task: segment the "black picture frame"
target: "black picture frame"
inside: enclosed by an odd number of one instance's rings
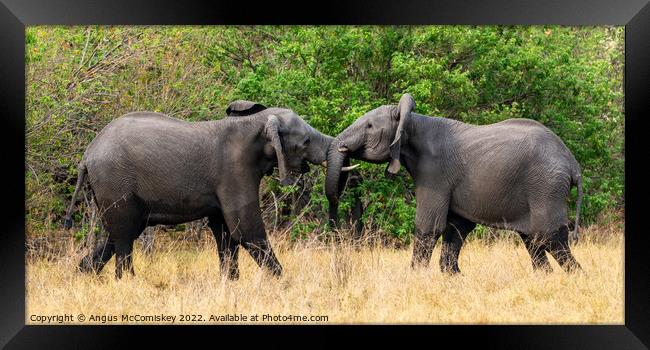
[[[115,347],[134,344],[131,337],[142,337],[150,343],[206,337],[219,346],[224,338],[245,345],[338,345],[344,342],[330,333],[360,337],[365,344],[387,344],[390,340],[406,345],[411,341],[424,342],[430,346],[441,346],[445,340],[457,346],[476,341],[483,348],[533,348],[647,349],[650,344],[650,265],[647,254],[650,234],[644,232],[642,215],[648,186],[643,180],[643,162],[649,155],[642,139],[650,112],[650,7],[647,0],[626,1],[608,0],[541,1],[537,0],[479,0],[438,3],[429,1],[353,1],[294,5],[271,2],[255,5],[243,2],[206,4],[196,1],[153,0],[51,1],[0,0],[0,115],[2,119],[2,188],[9,198],[5,198],[0,216],[4,219],[0,232],[0,345],[10,348],[37,347],[58,348]],[[24,180],[25,132],[25,25],[85,25],[89,24],[141,25],[165,24],[472,24],[476,25],[507,24],[625,25],[625,324],[588,326],[561,325],[499,326],[308,326],[304,327],[274,326],[153,327],[147,326],[25,326],[25,193]],[[296,335],[304,336],[309,343],[296,340]]]

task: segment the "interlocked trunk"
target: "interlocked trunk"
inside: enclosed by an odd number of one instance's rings
[[[333,227],[337,227],[338,223],[338,210],[339,198],[346,184],[348,176],[347,172],[342,172],[342,168],[349,165],[349,158],[343,153],[337,151],[338,143],[336,138],[331,144],[328,154],[327,165],[327,172],[325,186],[327,198],[329,202],[329,215],[330,223]]]

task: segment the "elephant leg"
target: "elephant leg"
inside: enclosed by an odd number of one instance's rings
[[[363,226],[364,226],[362,218],[364,209],[362,201],[359,194],[355,189],[360,185],[361,181],[361,177],[358,173],[354,173],[349,176],[348,184],[348,188],[353,191],[354,204],[353,205],[350,212],[350,216],[349,220],[353,235],[353,239],[357,241],[362,238]]]
[[[112,247],[112,251],[116,255],[115,264],[115,275],[117,279],[121,278],[125,270],[135,275],[132,259],[134,241],[138,238],[147,226],[149,209],[145,207],[140,199],[130,193],[128,189],[118,188],[103,187],[101,192],[95,192],[95,200],[97,204],[98,210],[101,214],[101,220],[103,228],[108,234],[108,239]],[[120,197],[114,198],[119,193],[123,193]]]
[[[440,268],[443,273],[447,273],[456,274],[461,272],[458,266],[458,257],[464,241],[468,234],[476,227],[476,223],[465,219],[450,212],[446,229],[443,233],[442,248],[440,260]]]
[[[531,258],[533,267],[535,270],[539,270],[547,272],[552,272],[552,268],[547,257],[545,253],[548,249],[548,245],[541,240],[535,237],[535,235],[527,234],[519,232],[519,234],[522,239],[529,254]]]
[[[581,270],[581,267],[571,252],[568,241],[568,229],[567,225],[562,225],[559,229],[552,234],[549,243],[549,251],[563,269],[567,272]]]
[[[412,268],[428,266],[436,243],[442,232],[446,229],[446,225],[448,206],[448,198],[445,196],[440,196],[428,187],[416,187],[416,209],[414,243],[413,255],[411,264]]]
[[[134,239],[130,237],[125,237],[115,241],[114,246],[115,246],[116,264],[116,278],[121,279],[123,275],[123,271],[129,272],[134,276],[135,274],[133,266],[132,258],[133,248]]]
[[[247,205],[242,206],[233,210],[224,209],[224,217],[227,225],[231,232],[231,236],[236,241],[240,241],[241,245],[246,249],[259,266],[267,269],[274,275],[278,276],[282,274],[282,268],[272,249],[270,244],[267,238],[259,207],[259,200],[249,201]]]
[[[414,268],[421,267],[426,267],[428,266],[434,249],[438,239],[442,233],[434,233],[432,229],[427,231],[416,227],[414,238],[414,247],[411,265],[413,269]]]
[[[237,280],[239,277],[238,256],[239,248],[239,242],[234,240],[226,224],[222,213],[220,211],[219,213],[209,217],[209,226],[212,231],[216,241],[218,254],[220,261],[220,266],[221,274],[227,276],[228,279],[233,280]]]
[[[243,240],[242,244],[248,251],[259,266],[267,269],[274,275],[279,277],[282,273],[282,267],[279,262],[274,253],[269,242],[266,238],[261,239],[251,239]]]
[[[110,259],[113,255],[115,251],[114,244],[110,238],[104,241],[96,246],[94,251],[83,258],[79,263],[78,268],[81,272],[88,273],[90,272],[99,273]]]
[[[146,226],[142,217],[138,215],[137,207],[131,203],[127,203],[122,210],[116,213],[111,213],[108,222],[104,225],[109,233],[109,239],[113,242],[114,250],[116,257],[116,278],[119,279],[122,277],[124,271],[129,271],[131,275],[135,275],[132,259],[134,241],[142,232]]]
[[[362,220],[363,210],[363,206],[360,198],[356,197],[352,208],[351,213],[350,221],[353,232],[353,236],[356,241],[362,238],[363,227],[364,225]]]

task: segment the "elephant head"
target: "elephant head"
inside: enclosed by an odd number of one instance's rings
[[[415,106],[415,102],[411,94],[404,94],[397,105],[385,105],[377,108],[367,113],[358,119],[341,133],[332,141],[328,154],[326,184],[325,182],[326,194],[330,204],[329,211],[330,219],[333,224],[337,223],[338,200],[345,186],[348,177],[342,171],[344,166],[349,164],[350,157],[373,163],[380,163],[389,162],[386,172],[390,174],[396,174],[400,168],[400,155],[401,145],[404,140],[404,129]]]
[[[263,133],[269,145],[273,150],[277,158],[279,171],[280,183],[285,185],[294,183],[293,173],[305,173],[309,171],[308,163],[326,165],[327,153],[333,138],[320,132],[312,127],[291,109],[281,108],[268,108],[259,103],[245,100],[238,100],[230,103],[226,110],[228,117],[259,116],[266,116],[267,119]]]
[[[287,185],[296,182],[291,174],[301,173],[305,173],[309,171],[308,163],[325,165],[327,157],[327,152],[333,139],[332,137],[321,133],[308,124],[300,117],[291,110],[286,110],[282,113],[269,114],[265,128],[265,134],[273,147],[278,161],[278,165],[280,180],[281,184]]]

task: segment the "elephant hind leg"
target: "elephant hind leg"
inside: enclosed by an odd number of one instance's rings
[[[132,259],[133,247],[134,239],[131,237],[124,237],[116,240],[114,244],[115,248],[116,260],[116,279],[122,279],[123,271],[127,271],[131,273],[131,275],[135,275]]]
[[[549,251],[563,269],[567,272],[571,272],[581,270],[582,268],[573,255],[570,249],[568,241],[568,229],[567,225],[562,225],[559,229],[552,234],[549,241]]]
[[[444,273],[456,274],[461,272],[458,266],[458,257],[464,241],[468,234],[476,227],[476,223],[450,213],[448,219],[448,223],[446,229],[443,233],[442,248],[440,259],[440,270]]]
[[[110,234],[109,238],[113,243],[114,250],[116,258],[115,261],[115,271],[116,279],[121,279],[124,271],[128,271],[131,275],[135,275],[132,258],[134,242],[144,229],[144,225],[136,224],[125,224],[118,227],[111,227],[107,228]]]
[[[545,251],[549,250],[548,246],[540,237],[535,235],[522,233],[520,232],[519,234],[522,239],[529,254],[531,258],[533,267],[535,270],[539,270],[547,272],[552,272],[552,268],[546,255]]]
[[[100,200],[99,208],[106,208],[102,217],[104,229],[109,233],[109,239],[112,243],[114,252],[116,256],[115,274],[117,279],[121,278],[125,270],[135,275],[132,258],[134,240],[138,238],[142,232],[147,227],[146,218],[147,220],[146,212],[136,198],[132,196],[126,196],[118,201]]]
[[[541,193],[529,204],[530,208],[530,228],[526,231],[529,235],[530,247],[526,244],[533,261],[533,266],[538,266],[543,269],[551,270],[546,257],[545,250],[550,253],[564,270],[569,271],[580,267],[571,252],[568,243],[567,210],[567,206],[565,200],[559,201],[555,198],[565,198],[568,193],[564,193],[561,187],[548,185],[546,188],[540,189]]]
[[[103,242],[97,245],[94,251],[86,256],[79,262],[78,267],[79,271],[86,273],[94,272],[95,273],[99,273],[110,259],[113,255],[115,251],[113,242],[109,238]]]

